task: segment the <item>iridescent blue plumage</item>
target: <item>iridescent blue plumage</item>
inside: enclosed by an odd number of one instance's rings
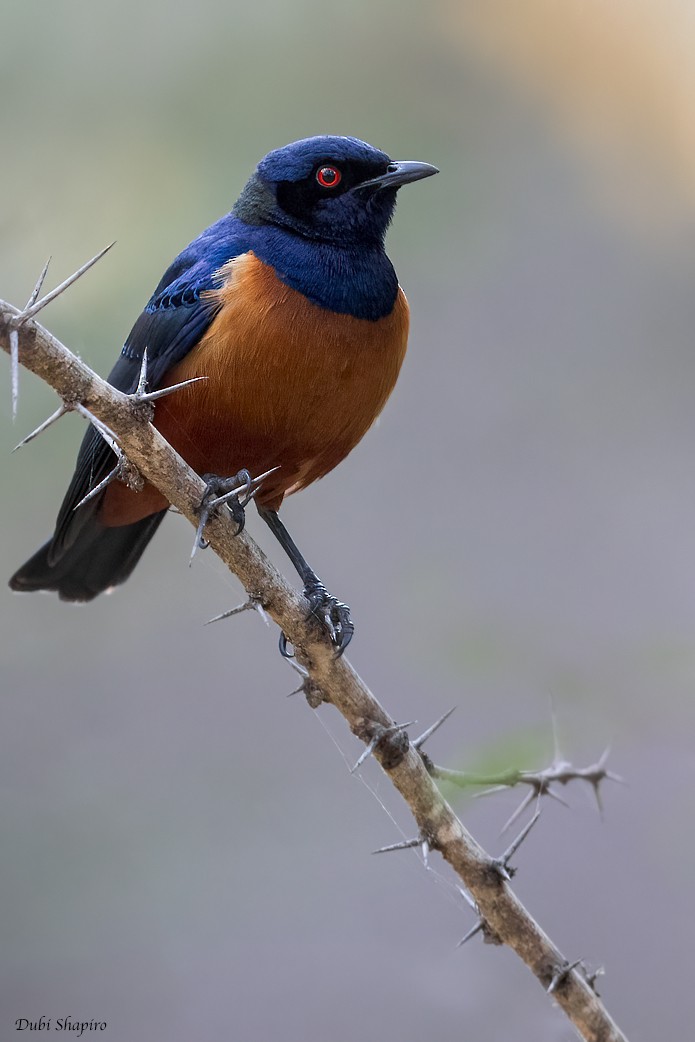
[[[203,231],[169,266],[134,326],[109,377],[110,384],[127,393],[135,391],[146,348],[148,390],[158,389],[216,327],[212,324],[234,311],[234,303],[208,291],[219,289],[219,270],[236,258],[252,253],[263,272],[272,269],[275,287],[278,281],[305,298],[299,309],[286,308],[284,290],[272,305],[283,315],[274,340],[296,345],[298,330],[286,338],[287,325],[313,305],[330,313],[312,327],[319,360],[329,363],[327,378],[345,370],[344,358],[326,359],[324,332],[358,320],[367,323],[367,330],[352,342],[364,347],[378,330],[394,324],[393,342],[399,368],[407,334],[407,305],[403,302],[405,326],[397,310],[398,288],[397,277],[383,247],[399,186],[437,172],[434,167],[418,163],[393,163],[385,153],[356,138],[325,136],[304,139],[267,154],[247,183],[232,211]],[[100,511],[109,490],[75,510],[75,505],[113,469],[113,452],[91,427],[83,440],[73,477],[59,513],[53,537],[10,580],[14,590],[54,589],[66,600],[87,600],[127,578],[166,512],[157,505],[157,512],[130,523],[125,520],[104,521]],[[258,332],[267,302],[251,294],[236,327]],[[294,365],[294,345],[276,371],[283,374]],[[362,370],[383,379],[370,361]],[[233,406],[229,418],[232,428],[237,410]],[[351,415],[352,403],[340,403]],[[221,340],[220,355],[230,346]],[[375,417],[371,415],[365,420],[364,431]],[[268,342],[269,357],[276,347]]]
[[[215,222],[188,245],[167,269],[125,343],[121,357],[109,379],[124,392],[134,389],[144,346],[148,348],[150,386],[156,387],[168,369],[183,358],[209,326],[213,314],[201,293],[215,287],[214,275],[228,260],[250,251],[274,269],[281,280],[319,306],[341,314],[375,321],[391,313],[398,288],[396,273],[384,250],[384,237],[395,206],[396,187],[383,189],[365,200],[358,181],[384,173],[391,163],[388,155],[353,137],[324,136],[300,140],[268,154],[248,181],[233,211]],[[293,208],[285,209],[277,199],[295,188],[301,193],[303,184],[317,166],[328,161],[344,164],[354,183],[343,185],[341,193],[318,199],[306,219]]]

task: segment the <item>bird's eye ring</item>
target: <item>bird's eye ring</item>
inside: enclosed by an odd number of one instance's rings
[[[334,166],[323,166],[316,172],[316,179],[321,187],[331,189],[337,187],[342,178],[340,170]]]

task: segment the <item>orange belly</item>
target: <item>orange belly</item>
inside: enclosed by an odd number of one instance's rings
[[[197,346],[167,374],[163,387],[200,375],[206,379],[157,402],[154,425],[197,472],[229,476],[246,467],[253,476],[275,467],[281,468],[268,478],[257,497],[260,503],[277,510],[285,494],[301,489],[332,470],[356,445],[380,413],[396,381],[406,350],[409,319],[407,300],[400,288],[392,314],[375,322],[337,314],[313,304],[279,280],[272,269],[248,253],[227,263],[221,271],[222,286],[209,294],[218,307],[217,315]],[[149,484],[137,494],[118,481],[107,489],[99,517],[107,525],[128,524],[167,507],[167,500]]]

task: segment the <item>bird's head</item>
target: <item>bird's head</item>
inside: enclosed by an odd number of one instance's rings
[[[438,173],[437,167],[417,162],[395,162],[385,153],[356,138],[337,136],[318,136],[297,141],[266,155],[246,185],[234,208],[235,215],[250,225],[270,224],[285,228],[307,239],[338,244],[373,245],[382,243],[395,206],[397,190],[404,184]]]

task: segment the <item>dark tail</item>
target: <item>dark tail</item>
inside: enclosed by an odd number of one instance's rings
[[[105,527],[94,516],[88,519],[73,542],[56,556],[53,540],[49,540],[14,574],[9,583],[12,589],[19,592],[45,590],[57,592],[62,600],[87,602],[100,593],[125,581],[130,575],[167,512],[163,510],[132,524],[118,527]]]

